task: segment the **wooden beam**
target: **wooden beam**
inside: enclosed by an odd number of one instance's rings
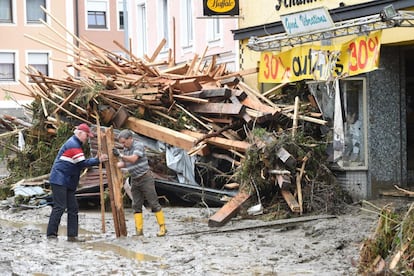
[[[158,46],[151,57],[149,58],[149,62],[154,62],[164,46],[165,46],[166,42],[167,42],[165,38],[163,38]]]
[[[108,155],[109,159],[105,162],[105,166],[108,179],[108,185],[109,193],[111,200],[111,207],[113,216],[115,231],[117,237],[127,236],[127,230],[125,220],[125,216],[123,206],[123,200],[121,190],[122,188],[123,178],[122,174],[120,170],[116,165],[118,161],[117,157],[114,156],[112,152],[112,148],[114,148],[114,136],[112,128],[107,128],[102,136],[103,141],[101,145],[102,145],[102,152]]]
[[[259,101],[253,100],[255,99],[250,96],[247,96],[246,98],[240,101],[242,105],[258,111],[269,113],[273,115],[280,112],[280,108],[274,108],[264,104]]]
[[[224,138],[218,137],[209,137],[211,138],[206,138],[205,141],[209,144],[225,149],[230,150],[235,150],[241,152],[246,152],[251,145],[247,142],[243,141],[235,141]],[[184,134],[194,137],[198,139],[202,139],[204,136],[204,134],[187,130],[182,130],[181,133]]]
[[[290,191],[286,190],[280,190],[283,197],[287,203],[292,212],[300,212],[300,207],[298,203]]]
[[[190,78],[192,79],[188,79],[178,80],[176,86],[175,84],[175,88],[177,88],[180,90],[180,94],[185,93],[191,92],[198,91],[202,89],[202,87],[199,82],[197,78]]]
[[[239,210],[243,203],[245,203],[250,197],[250,195],[242,191],[240,191],[237,195],[230,199],[230,201],[228,202],[212,216],[209,218],[208,222],[208,226],[213,227],[219,227],[224,225],[232,218],[237,214]]]
[[[130,116],[125,123],[125,127],[130,129],[135,132],[146,136],[166,143],[183,149],[187,151],[192,150],[195,145],[197,138],[191,136],[187,134],[178,132],[173,130],[150,122],[145,120],[140,119]],[[208,154],[208,149],[203,149],[202,151],[196,152],[200,155],[204,155]]]
[[[194,104],[188,105],[188,109],[194,112],[207,114],[224,115],[241,115],[245,108],[243,105],[239,104],[228,103],[224,103],[220,102],[221,103],[212,103],[198,104]]]
[[[203,89],[200,94],[200,97],[205,99],[208,98],[221,98],[228,99],[232,94],[232,93],[231,89],[225,88],[219,88],[215,89]]]

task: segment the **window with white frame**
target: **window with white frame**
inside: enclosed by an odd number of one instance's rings
[[[42,5],[45,9],[46,7],[46,0],[26,0],[26,22],[29,24],[41,24],[40,19],[41,19],[46,22],[46,15],[45,13],[41,8]]]
[[[13,23],[13,0],[0,0],[0,23]]]
[[[28,65],[30,70],[35,70],[38,75],[39,71],[42,74],[48,76],[49,74],[49,54],[47,53],[28,53]],[[29,81],[32,82],[32,80]]]
[[[182,14],[181,18],[182,26],[182,45],[183,47],[187,47],[192,46],[194,37],[193,26],[192,2],[192,0],[182,0],[182,4],[181,6],[182,10],[181,14]]]
[[[169,12],[168,7],[168,1],[166,0],[160,0],[160,9],[161,9],[159,14],[160,14],[159,20],[160,24],[159,25],[161,29],[160,31],[161,37],[161,39],[166,39],[167,42],[164,47],[163,50],[167,50],[169,47],[169,23],[168,16]]]
[[[221,38],[221,28],[220,19],[218,18],[211,18],[213,19],[208,19],[208,23],[207,25],[208,31],[207,29],[209,43],[210,42],[212,42],[219,41]]]
[[[137,48],[138,56],[144,56],[145,53],[146,55],[147,49],[147,33],[146,29],[147,24],[146,15],[146,8],[145,3],[141,3],[137,5],[137,24],[136,28],[137,34]]]
[[[96,1],[88,0],[86,5],[87,9],[87,23],[88,29],[106,29],[107,27],[108,4],[108,2],[106,1]]]
[[[12,82],[16,81],[16,56],[14,52],[0,52],[0,82]]]
[[[123,30],[124,28],[124,2],[122,1],[118,1],[117,9],[118,11],[118,28],[119,30]]]

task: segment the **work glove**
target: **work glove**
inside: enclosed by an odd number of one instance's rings
[[[119,150],[117,148],[113,148],[112,151],[114,156],[119,157],[121,156],[119,155],[121,155]]]

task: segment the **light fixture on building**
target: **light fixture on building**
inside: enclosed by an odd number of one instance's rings
[[[388,21],[395,17],[399,15],[397,11],[395,9],[392,4],[391,5],[385,6],[381,12],[380,13],[380,14],[382,21]]]

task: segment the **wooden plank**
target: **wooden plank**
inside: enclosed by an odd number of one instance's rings
[[[233,94],[230,98],[230,102],[231,101],[233,105],[240,106],[242,106],[241,113],[240,112],[239,117],[243,118],[243,119],[246,123],[250,123],[252,119],[248,113],[246,112],[246,108],[242,105],[241,104],[237,97],[234,95]]]
[[[125,216],[123,206],[123,198],[121,190],[122,188],[123,178],[122,174],[120,170],[116,165],[118,161],[117,157],[112,154],[112,148],[114,148],[114,136],[112,128],[107,128],[102,136],[103,141],[101,145],[102,145],[102,153],[108,154],[109,158],[105,163],[106,172],[108,181],[108,185],[109,193],[111,201],[111,207],[113,216],[115,231],[117,237],[123,236],[127,236],[127,230],[125,220]]]
[[[298,115],[297,117],[302,120],[310,122],[315,123],[322,125],[326,125],[328,122],[329,121],[314,118],[312,117],[302,115]],[[283,114],[289,118],[293,119],[294,115],[292,114],[283,112]]]
[[[173,95],[173,98],[184,101],[188,102],[201,103],[207,103],[210,102],[206,99],[198,98],[189,96],[179,95]]]
[[[176,85],[173,87],[180,90],[180,93],[186,93],[191,92],[198,91],[202,89],[202,87],[198,81],[197,78],[190,78],[192,79],[188,79],[178,80]]]
[[[214,98],[218,97],[222,98],[227,99],[232,95],[232,91],[230,89],[226,88],[219,88],[215,89],[203,89],[200,94],[200,97],[205,99],[208,98]]]
[[[61,108],[62,107],[63,107],[75,97],[80,90],[81,89],[74,89],[70,95],[51,113],[54,114],[60,110]]]
[[[243,141],[235,141],[224,138],[218,137],[209,137],[211,138],[206,138],[205,141],[209,144],[225,149],[230,150],[230,149],[242,152],[246,152],[251,145],[247,142]],[[205,135],[201,133],[187,130],[182,130],[181,133],[184,134],[194,137],[198,139],[202,139]]]
[[[179,65],[178,65],[164,69],[161,73],[161,75],[166,74],[172,74],[181,75],[185,75],[188,70],[189,66],[188,64],[184,63]]]
[[[155,60],[165,45],[167,41],[165,40],[167,39],[163,38],[158,46],[151,57],[150,59],[149,57],[149,62],[151,62],[155,61]]]
[[[206,103],[204,104],[194,104],[188,105],[188,109],[194,112],[207,114],[224,115],[222,114],[240,116],[245,108],[244,106],[240,104],[226,103]]]
[[[263,93],[263,96],[267,97],[269,95],[275,92],[281,88],[282,88],[288,84],[287,81],[286,83],[282,83],[274,87]]]
[[[264,104],[259,101],[259,102],[254,100],[251,96],[247,96],[245,99],[241,100],[240,99],[241,104],[245,106],[255,110],[269,113],[274,115],[275,114],[280,112],[280,109],[278,108],[274,108]]]
[[[235,96],[236,96],[239,101],[242,101],[247,98],[247,93],[241,90],[237,89],[233,89],[232,91],[232,95]]]
[[[186,74],[188,76],[190,76],[196,74],[194,71],[194,69],[196,65],[196,63],[198,59],[198,54],[194,54],[194,57],[190,65]]]
[[[244,192],[241,191],[235,196],[221,208],[212,216],[209,218],[208,222],[208,226],[213,227],[219,227],[224,225],[232,218],[237,214],[239,210],[243,203],[245,203],[250,197],[250,195]]]
[[[146,136],[166,143],[183,149],[187,151],[192,150],[195,145],[197,138],[191,136],[187,134],[178,132],[173,130],[150,122],[145,120],[140,119],[130,116],[127,120],[125,124],[125,128],[128,128],[135,132]],[[208,148],[198,152],[196,152],[200,155],[208,155]]]
[[[300,212],[300,207],[298,203],[295,198],[290,191],[286,190],[281,190],[281,193],[283,197],[287,203],[292,212]]]
[[[232,88],[233,87],[238,84],[240,80],[239,77],[232,77],[224,79],[218,81],[222,87],[227,86]]]
[[[104,190],[103,177],[103,173],[102,171],[103,165],[101,161],[99,164],[99,183],[100,191],[99,195],[100,195],[101,215],[101,229],[102,233],[106,233],[105,220],[105,203]],[[95,111],[95,117],[97,124],[97,128],[96,132],[97,132],[98,149],[98,154],[102,154],[102,139],[100,123],[99,116],[97,111]]]

